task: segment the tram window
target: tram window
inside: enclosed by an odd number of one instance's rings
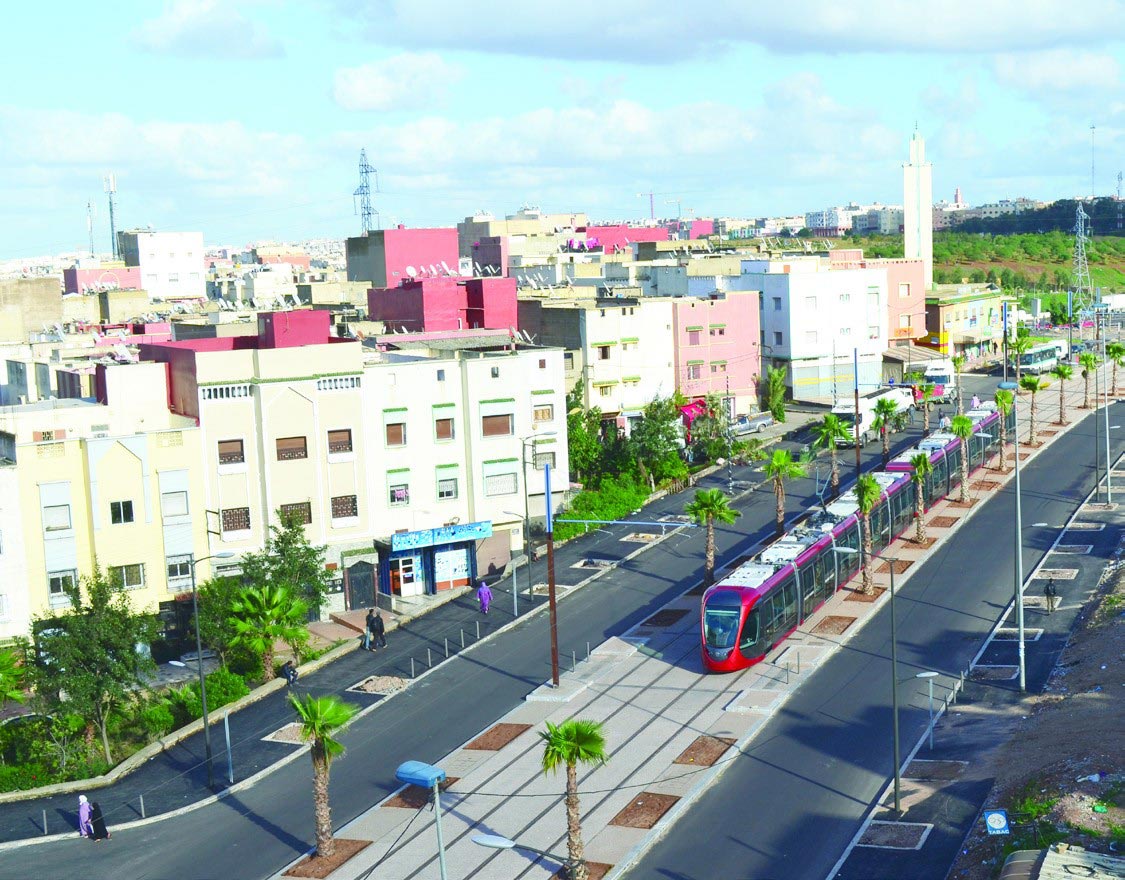
[[[770,600],[771,615],[770,630],[771,637],[777,634],[780,630],[784,620],[785,609],[783,593],[779,590],[776,590],[771,593]]]
[[[710,596],[704,610],[704,631],[706,644],[710,647],[719,648],[728,648],[733,645],[738,628],[739,618],[741,614],[741,599],[738,594],[730,591],[720,591]]]
[[[759,637],[759,609],[756,607],[749,612],[743,625],[741,635],[739,641],[739,649],[744,655],[748,653],[758,641]]]
[[[817,593],[818,581],[816,569],[816,559],[807,562],[798,569],[804,612],[807,615],[815,603],[815,598]]]
[[[798,594],[797,585],[795,579],[791,577],[783,583],[785,607],[785,619],[784,624],[786,630],[796,623],[797,617],[797,610]]]

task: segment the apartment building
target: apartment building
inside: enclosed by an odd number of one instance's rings
[[[1009,308],[1015,309],[1017,298],[1006,294],[994,284],[952,284],[948,285],[935,285],[926,298],[927,333],[924,344],[949,356],[963,354],[972,359],[996,355],[1003,345],[1003,303],[1010,303]]]
[[[758,384],[761,373],[761,359],[759,295],[757,291],[736,291],[710,297],[677,298],[672,300],[675,362],[677,389],[691,401],[714,394],[726,401],[731,416],[756,410],[759,395]]]
[[[887,334],[889,347],[909,345],[912,340],[924,336],[926,331],[926,294],[925,263],[923,259],[891,258],[865,258],[861,249],[832,249],[827,255],[832,269],[884,269],[887,274]]]
[[[405,280],[424,275],[435,277],[440,275],[459,274],[459,260],[456,228],[408,228],[401,224],[392,229],[370,231],[362,236],[348,238],[345,243],[348,281],[368,281],[374,287],[393,287]]]
[[[117,232],[118,251],[126,267],[140,267],[140,285],[152,299],[206,299],[206,281],[205,256],[202,232],[158,232],[150,230],[131,230]]]
[[[501,277],[468,279],[444,277],[409,280],[396,287],[371,289],[368,294],[368,318],[399,330],[416,331],[437,331],[482,328],[515,328],[517,324],[516,294],[517,288],[515,279]]]

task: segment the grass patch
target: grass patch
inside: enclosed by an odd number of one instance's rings
[[[1058,801],[1060,797],[1049,795],[1039,789],[1040,781],[1033,779],[1021,789],[1011,807],[1012,813],[1020,815],[1024,820],[1029,822],[1036,821],[1047,815]]]

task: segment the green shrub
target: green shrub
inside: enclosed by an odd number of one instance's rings
[[[176,721],[172,709],[166,700],[151,705],[141,710],[140,717],[141,723],[146,732],[152,737],[160,737],[175,727]]]
[[[242,676],[226,669],[220,668],[206,676],[206,684],[208,704],[208,709],[211,710],[235,701],[249,694],[251,690]]]
[[[38,765],[0,765],[0,791],[14,791],[31,789],[54,782],[56,779],[50,771]]]
[[[227,668],[232,672],[241,675],[245,680],[252,681],[262,680],[263,674],[261,657],[241,646],[232,649],[229,656]]]
[[[193,720],[202,716],[201,702],[198,691],[198,684],[194,688],[189,684],[171,690],[168,694],[168,703],[174,718],[174,727],[182,726]]]
[[[567,519],[600,520],[616,520],[632,513],[642,507],[648,496],[648,489],[627,476],[615,480],[603,479],[599,489],[583,491],[577,495],[561,517]],[[560,541],[585,533],[586,528],[583,524],[562,522],[556,525],[554,531],[555,540]]]

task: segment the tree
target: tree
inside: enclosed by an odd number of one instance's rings
[[[68,582],[62,586],[71,606],[63,615],[38,617],[34,625],[38,662],[31,667],[31,678],[37,692],[51,710],[78,714],[93,724],[100,736],[105,762],[113,763],[107,730],[111,717],[143,685],[145,674],[155,671],[155,665],[147,655],[138,652],[138,646],[148,644],[156,636],[157,622],[151,615],[134,613],[121,581],[112,581],[99,569],[83,580],[81,585]]]
[[[589,880],[589,871],[585,861],[579,806],[577,768],[579,764],[604,764],[608,758],[602,723],[588,720],[572,719],[556,725],[546,721],[547,730],[538,732],[544,743],[542,767],[545,774],[565,766],[566,778],[565,808],[567,820],[568,880]]]
[[[25,677],[23,667],[15,651],[8,649],[0,649],[0,710],[9,701],[24,702],[23,682]]]
[[[334,856],[335,850],[329,800],[329,773],[332,759],[345,751],[342,745],[333,735],[348,723],[357,711],[358,707],[332,696],[316,697],[308,693],[301,700],[290,694],[289,701],[296,712],[301,726],[300,735],[303,741],[309,742],[314,775],[313,780],[313,795],[315,819],[316,856],[326,858]]]
[[[602,451],[600,438],[601,414],[597,408],[584,409],[580,382],[567,397],[567,427],[568,459],[571,470],[577,480],[586,483],[598,472],[598,464]]]
[[[631,441],[635,448],[636,456],[657,482],[679,478],[686,474],[686,467],[679,453],[681,440],[677,426],[683,416],[674,398],[658,398],[645,405],[640,418],[631,431]]]
[[[874,417],[872,425],[881,434],[883,463],[884,468],[889,460],[890,444],[890,428],[898,411],[898,407],[894,401],[885,397],[876,401],[874,408]]]
[[[832,413],[827,413],[822,421],[812,427],[814,447],[828,449],[830,454],[831,468],[830,484],[833,496],[838,495],[840,479],[839,464],[837,452],[839,443],[849,441],[853,436],[838,416]]]
[[[1009,350],[1015,371],[1017,384],[1020,380],[1022,375],[1021,370],[1021,364],[1023,356],[1032,348],[1034,344],[1028,336],[1018,336],[1009,342]]]
[[[303,524],[297,515],[286,515],[279,508],[277,515],[281,526],[271,525],[265,546],[261,552],[243,555],[242,570],[245,583],[252,587],[279,586],[287,588],[294,596],[303,600],[306,608],[319,609],[324,603],[332,578],[325,566],[326,546],[310,544]]]
[[[956,393],[957,415],[963,414],[962,393],[962,386],[961,375],[967,360],[965,354],[959,354],[952,357],[952,362],[955,374],[956,386]]]
[[[1058,424],[1063,425],[1067,424],[1066,420],[1065,397],[1065,381],[1070,379],[1073,374],[1073,368],[1070,364],[1060,361],[1052,371],[1055,376],[1059,379],[1059,415]]]
[[[1084,400],[1081,408],[1085,409],[1090,408],[1090,379],[1092,374],[1101,362],[1095,353],[1087,351],[1080,354],[1078,359],[1082,369],[1082,375],[1084,379]]]
[[[925,485],[927,477],[932,473],[933,469],[929,454],[925,452],[920,452],[911,457],[911,478],[915,488],[915,514],[916,532],[915,541],[919,544],[925,543],[926,539],[924,515],[925,511]]]
[[[807,471],[806,462],[794,460],[790,451],[786,449],[775,449],[766,461],[764,472],[767,479],[772,480],[776,501],[776,527],[778,534],[784,532],[785,512],[785,481],[805,476]]]
[[[685,513],[691,517],[693,521],[706,528],[705,583],[708,588],[713,583],[716,551],[715,542],[715,521],[730,525],[740,516],[740,512],[731,508],[725,495],[720,489],[698,489],[692,501],[685,506]]]
[[[296,598],[288,588],[280,586],[247,587],[234,602],[232,608],[232,623],[237,633],[232,644],[245,646],[261,658],[265,681],[272,680],[275,676],[273,665],[274,642],[278,640],[287,641],[294,636],[294,630],[302,628],[306,617],[307,607],[301,599]]]
[[[782,367],[768,367],[767,372],[767,408],[771,413],[776,422],[781,423],[786,422],[784,405],[786,390],[786,370]]]
[[[875,592],[871,569],[871,562],[873,555],[873,540],[871,532],[871,526],[870,515],[881,498],[882,491],[875,478],[870,474],[862,474],[857,481],[855,489],[857,503],[862,520],[862,592],[866,595],[871,595]]]
[[[1048,383],[1041,376],[1029,376],[1022,377],[1020,384],[1021,389],[1030,392],[1029,437],[1028,442],[1030,446],[1035,446],[1037,441],[1036,434],[1036,396],[1038,392],[1048,387]]]
[[[706,399],[706,411],[694,420],[691,427],[692,449],[696,461],[713,461],[731,453],[732,442],[727,408],[722,399],[716,394],[707,394]]]
[[[995,402],[997,410],[1000,415],[999,431],[1000,446],[998,467],[1002,472],[1005,468],[1005,451],[1008,415],[1012,412],[1015,398],[1013,391],[1006,389],[998,389],[995,394]]]
[[[932,404],[931,402],[935,392],[935,386],[931,383],[925,383],[919,386],[920,402],[923,414],[923,434],[927,436],[930,432],[930,419]]]
[[[198,612],[201,641],[217,654],[222,665],[227,667],[237,631],[232,620],[233,604],[243,591],[243,585],[238,577],[217,577],[198,584]]]
[[[961,477],[959,491],[959,501],[963,503],[968,501],[969,456],[968,443],[973,434],[973,423],[967,416],[959,415],[952,418],[950,431],[960,439],[960,467]]]
[[[1110,393],[1113,397],[1117,395],[1117,385],[1118,367],[1125,362],[1125,344],[1118,341],[1107,342],[1105,348],[1105,354],[1108,362],[1112,363],[1113,367],[1112,374],[1112,385]]]

